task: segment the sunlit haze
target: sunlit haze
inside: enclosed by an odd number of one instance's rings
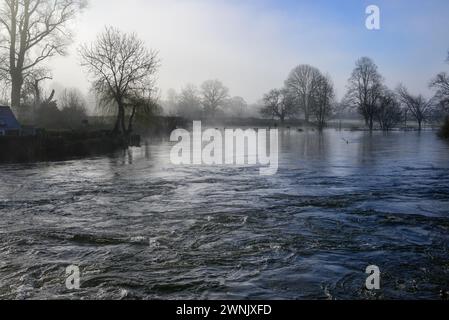
[[[365,28],[365,8],[373,1],[272,1],[268,0],[256,1],[133,0],[129,1],[107,0],[94,0],[76,23],[74,30],[76,34],[75,42],[70,48],[70,56],[54,58],[51,62],[54,77],[53,86],[78,87],[86,93],[89,87],[88,78],[79,65],[77,50],[79,44],[92,41],[105,25],[113,25],[124,31],[134,31],[152,48],[158,50],[162,64],[158,77],[158,84],[163,98],[169,88],[179,90],[188,83],[198,85],[208,79],[220,79],[230,90],[232,94],[244,97],[249,103],[256,102],[271,88],[281,87],[290,70],[298,64],[311,64],[332,76],[339,99],[344,95],[346,84],[357,58],[365,55],[374,59],[389,86],[394,87],[403,82],[411,91],[426,92],[430,79],[439,72],[446,69],[445,59],[448,48],[447,39],[449,1],[375,1],[381,10],[381,30],[371,31]]]

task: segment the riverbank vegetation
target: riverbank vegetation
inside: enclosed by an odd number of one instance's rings
[[[234,119],[234,125],[255,125],[257,118],[266,119],[270,126],[276,125],[288,127],[295,125],[316,127],[319,131],[330,126],[344,127],[348,119],[362,119],[365,125],[348,125],[359,130],[378,130],[389,131],[394,129],[411,130],[421,130],[427,126],[440,126],[449,112],[447,105],[449,100],[449,78],[444,72],[430,83],[430,88],[437,92],[430,98],[423,95],[411,93],[403,84],[398,84],[396,88],[390,88],[385,84],[385,80],[374,61],[368,57],[358,59],[348,81],[347,90],[341,101],[337,101],[331,76],[310,65],[299,65],[292,70],[281,88],[272,89],[255,104],[250,105],[242,97],[232,97],[228,88],[218,80],[208,80],[198,88],[193,84],[186,85],[178,94],[174,89],[169,90],[166,100],[162,102],[165,112],[191,120],[198,120],[229,125],[229,119]]]

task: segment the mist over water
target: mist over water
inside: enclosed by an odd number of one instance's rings
[[[113,299],[279,299],[412,298],[439,299],[439,290],[449,288],[449,144],[438,139],[434,132],[392,132],[387,134],[328,130],[321,135],[313,131],[284,130],[280,135],[279,172],[273,176],[260,176],[258,167],[173,166],[169,161],[171,142],[150,142],[148,146],[118,153],[114,156],[52,163],[0,165],[0,299],[68,298]],[[376,293],[365,290],[366,267],[373,264],[380,267],[382,289]],[[78,264],[81,269],[81,290],[71,292],[65,288],[65,267]]]

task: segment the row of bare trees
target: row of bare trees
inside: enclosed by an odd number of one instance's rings
[[[171,89],[168,94],[168,99],[165,106],[174,114],[188,119],[215,118],[223,115],[226,113],[241,117],[245,113],[248,106],[246,101],[242,97],[236,96],[232,97],[228,88],[219,80],[207,80],[198,88],[194,85],[190,84],[186,85],[178,94],[175,90]]]
[[[434,100],[425,98],[423,95],[412,95],[403,85],[399,85],[395,92],[392,91],[385,86],[383,77],[379,73],[377,65],[369,57],[363,57],[356,62],[356,66],[348,82],[348,91],[344,99],[344,104],[357,110],[364,119],[367,126],[372,131],[376,122],[378,122],[381,129],[388,130],[406,118],[409,113],[418,124],[419,130],[421,130],[424,122],[428,120],[434,106]]]
[[[335,105],[335,96],[333,83],[329,76],[322,74],[320,70],[309,65],[300,65],[293,69],[285,82],[284,88],[272,90],[264,96],[263,101],[264,106],[261,110],[262,115],[269,118],[278,119],[283,123],[288,118],[293,118],[302,112],[307,124],[312,116],[319,129],[323,129],[326,125],[326,122],[333,112]]]
[[[425,122],[435,118],[436,113],[449,115],[449,76],[445,73],[440,74],[431,82],[430,86],[436,89],[436,96],[430,99],[425,97],[421,94],[415,95],[409,92],[405,86],[399,85],[396,90],[391,90],[385,85],[384,80],[373,60],[367,57],[363,57],[356,61],[356,65],[348,81],[347,92],[340,105],[351,110],[356,110],[363,118],[367,127],[372,131],[376,125],[383,130],[390,130],[409,117],[417,123],[420,131]],[[264,96],[261,112],[264,117],[279,119],[282,123],[288,118],[294,118],[302,113],[306,123],[314,122],[320,130],[326,126],[326,122],[336,110],[335,96],[332,81],[329,76],[323,75],[317,68],[307,65],[301,65],[292,70],[282,89],[276,89],[272,90]]]

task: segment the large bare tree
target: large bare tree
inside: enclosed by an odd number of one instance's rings
[[[75,18],[78,12],[86,6],[86,0],[2,0],[0,7],[0,68],[8,78],[11,89],[11,105],[19,108],[21,101],[21,91],[27,77],[47,59],[56,55],[63,55],[71,40],[71,34],[68,23]]]
[[[381,97],[383,85],[382,84],[383,79],[379,73],[377,65],[368,57],[362,57],[356,62],[356,66],[348,82],[348,91],[344,100],[348,104],[358,109],[359,113],[363,116],[366,124],[370,130],[373,130],[376,113],[376,108],[378,101]]]
[[[229,89],[222,84],[219,80],[208,80],[203,83],[201,87],[201,92],[202,102],[206,115],[211,117],[215,116],[219,108],[224,106],[226,102],[229,97]]]
[[[285,86],[288,91],[289,95],[295,98],[296,102],[299,107],[304,113],[306,123],[308,123],[310,119],[311,109],[314,97],[315,90],[322,75],[320,71],[316,68],[309,65],[299,65],[291,71],[288,78],[285,83]]]
[[[414,95],[410,94],[406,88],[402,85],[400,85],[397,90],[398,95],[400,100],[407,109],[413,116],[418,123],[420,131],[422,129],[422,125],[427,119],[430,113],[433,106],[433,99],[427,99],[422,95]]]
[[[115,134],[129,134],[132,128],[132,123],[140,106],[144,110],[151,105],[150,101],[155,89],[155,76],[159,67],[158,52],[147,49],[143,41],[138,38],[135,33],[123,33],[114,27],[107,27],[91,45],[82,45],[80,49],[81,65],[87,70],[93,81],[93,87],[100,99],[100,106],[113,104],[116,108],[117,116],[113,132]],[[128,113],[128,127],[126,118]]]

